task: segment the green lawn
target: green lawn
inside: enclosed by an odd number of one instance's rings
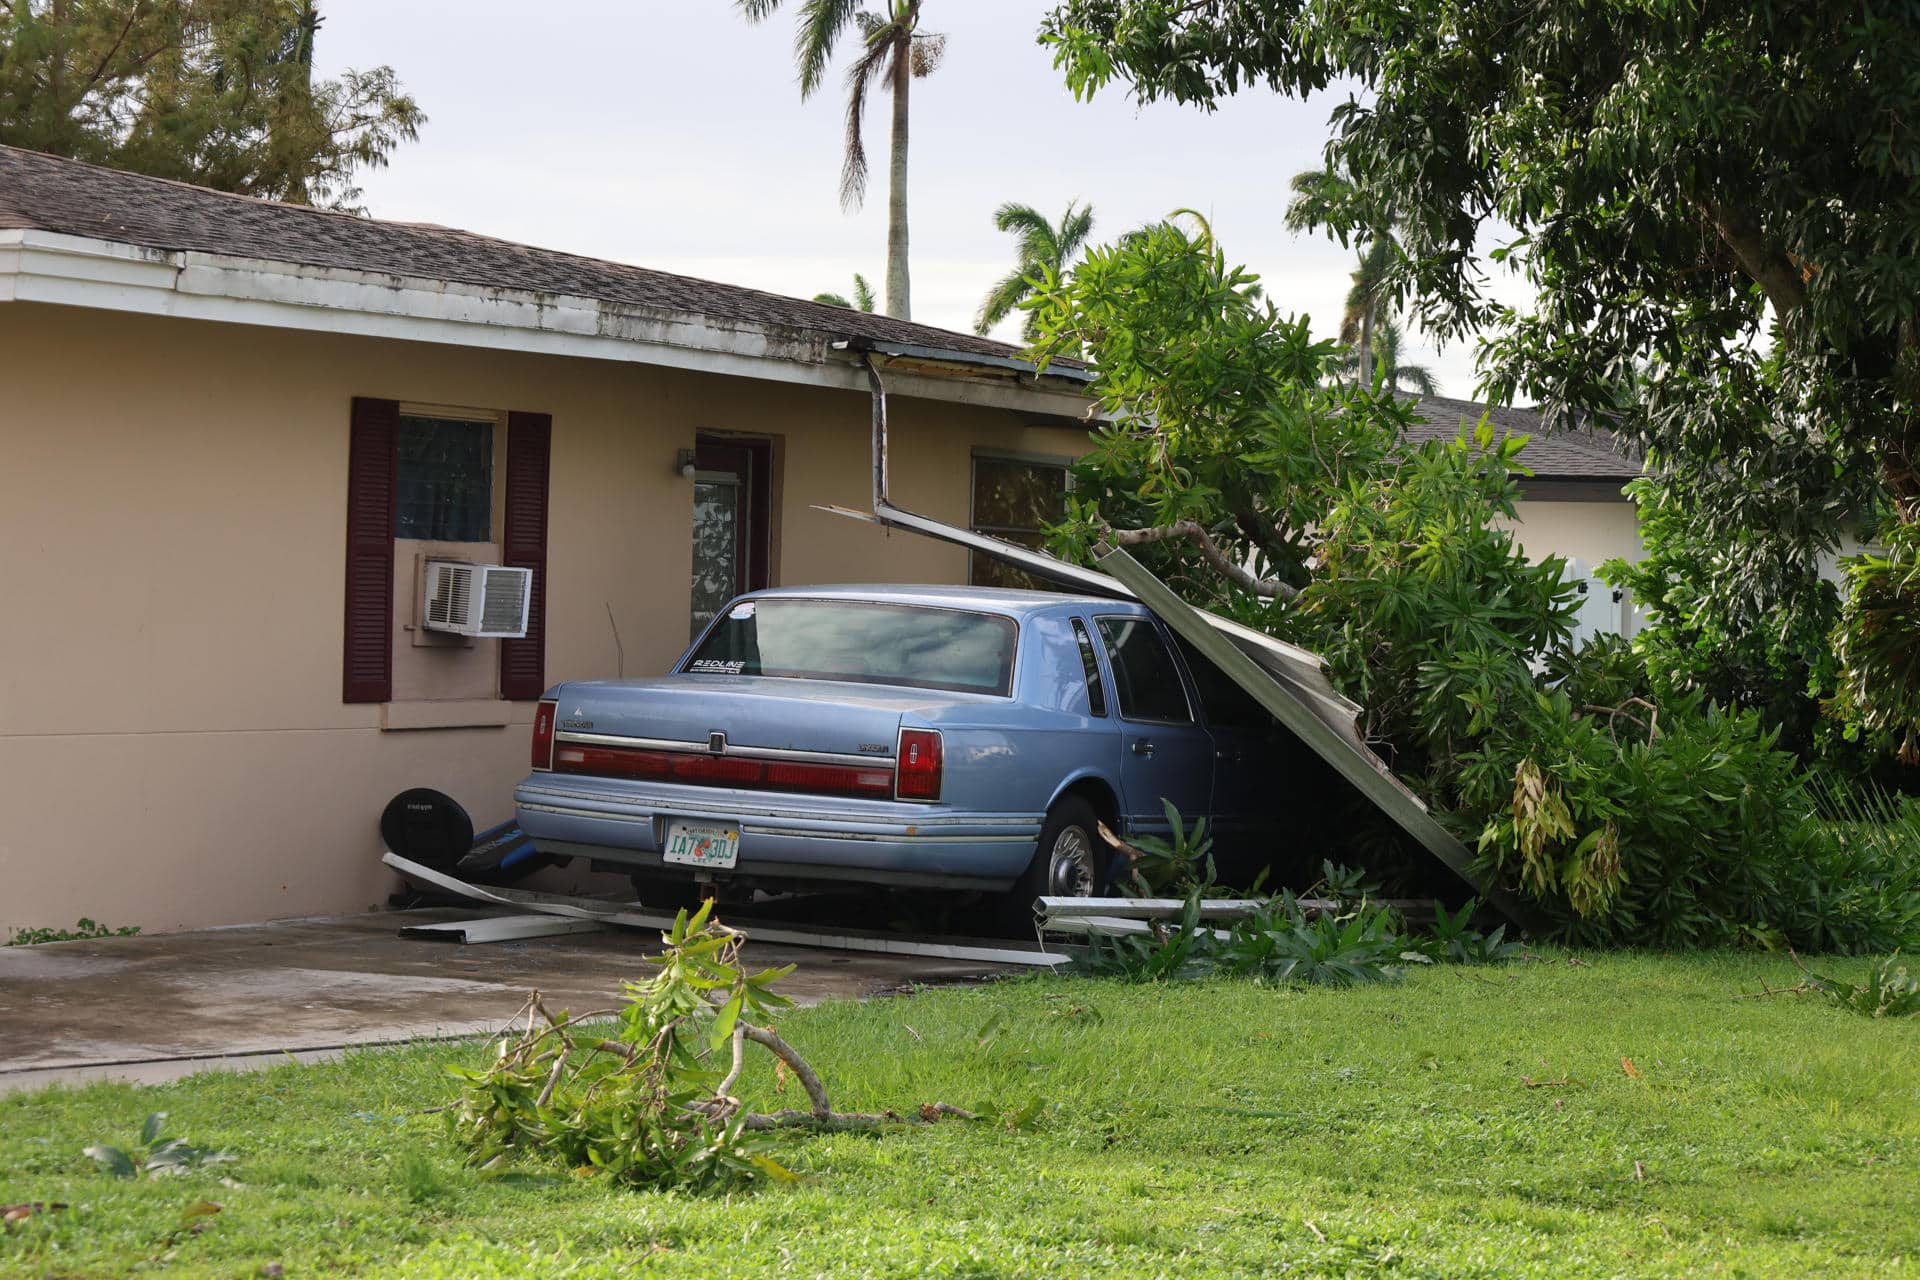
[[[780,1154],[806,1182],[718,1201],[631,1191],[531,1164],[500,1175],[464,1170],[437,1117],[412,1114],[450,1096],[444,1065],[477,1057],[475,1047],[432,1045],[250,1075],[210,1075],[158,1089],[109,1086],[0,1098],[0,1202],[67,1200],[68,1211],[35,1216],[0,1236],[0,1274],[113,1276],[166,1263],[176,1274],[245,1276],[277,1261],[289,1276],[361,1272],[415,1277],[696,1275],[993,1276],[1877,1276],[1920,1273],[1920,1021],[1875,1022],[1796,997],[1741,1001],[1739,993],[1795,980],[1786,961],[1740,954],[1689,958],[1558,954],[1509,968],[1420,970],[1399,987],[1297,991],[1218,983],[1146,988],[1055,977],[793,1012],[780,1027],[822,1070],[841,1109],[1045,1098],[1050,1108],[1030,1132],[956,1123],[880,1135],[784,1136]],[[83,1145],[131,1141],[148,1110],[168,1110],[171,1133],[235,1152],[236,1163],[176,1179],[118,1183],[94,1172]],[[225,1206],[196,1233],[175,1233],[185,1207],[203,1198]],[[758,1059],[750,1094],[771,1103],[772,1069]],[[1825,968],[1852,977],[1864,964],[1835,961]]]

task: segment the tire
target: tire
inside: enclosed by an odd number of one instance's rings
[[[1026,936],[1033,933],[1033,901],[1040,896],[1099,896],[1107,892],[1107,868],[1111,860],[1103,850],[1097,830],[1098,817],[1090,804],[1080,796],[1068,795],[1056,802],[1043,823],[1034,858],[1015,886],[1000,898],[997,914],[999,926],[1009,936]]]

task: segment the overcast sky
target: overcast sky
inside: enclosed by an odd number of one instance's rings
[[[848,293],[856,270],[882,291],[885,242],[886,98],[875,96],[868,114],[873,196],[861,213],[844,214],[837,200],[844,98],[838,58],[831,83],[802,104],[791,55],[795,0],[765,25],[749,26],[730,0],[553,0],[543,5],[467,0],[459,5],[387,0],[324,0],[318,55],[322,71],[390,64],[430,118],[418,142],[399,149],[388,169],[364,175],[364,202],[374,217],[435,222],[542,246],[803,296],[826,290]],[[983,294],[1013,264],[1013,239],[992,227],[991,212],[1004,200],[1025,201],[1055,219],[1072,199],[1092,202],[1099,241],[1187,205],[1207,214],[1228,255],[1260,272],[1281,310],[1310,313],[1317,335],[1336,331],[1354,255],[1322,237],[1292,236],[1282,224],[1290,176],[1319,162],[1334,96],[1300,102],[1256,91],[1208,113],[1169,105],[1137,109],[1121,90],[1076,104],[1035,37],[1047,0],[926,0],[925,27],[948,34],[946,63],[914,86],[910,202],[914,320],[967,331]],[[1472,395],[1472,352],[1459,343],[1438,354],[1422,343],[1412,357],[1433,366],[1445,395]],[[1017,341],[1017,321],[997,335]]]

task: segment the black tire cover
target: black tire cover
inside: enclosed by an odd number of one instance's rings
[[[401,856],[436,870],[450,870],[471,848],[474,832],[470,816],[458,802],[444,793],[426,788],[412,788],[399,793],[387,804],[380,818],[380,830],[387,849]]]

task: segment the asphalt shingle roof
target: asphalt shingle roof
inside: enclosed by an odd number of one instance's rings
[[[425,278],[482,287],[575,295],[616,304],[694,313],[731,321],[994,356],[1018,356],[1017,347],[983,338],[752,289],[535,247],[432,224],[389,222],[227,193],[0,145],[0,229],[39,229],[169,251],[194,251],[310,266]]]
[[[1532,437],[1520,455],[1520,461],[1533,471],[1535,480],[1619,481],[1623,483],[1642,474],[1642,466],[1629,449],[1605,431],[1585,428],[1548,432],[1537,410],[1487,406],[1479,403],[1436,396],[1418,396],[1417,409],[1426,419],[1408,431],[1408,439],[1415,444],[1455,438],[1463,422],[1470,427],[1486,414],[1496,433],[1528,434]]]

